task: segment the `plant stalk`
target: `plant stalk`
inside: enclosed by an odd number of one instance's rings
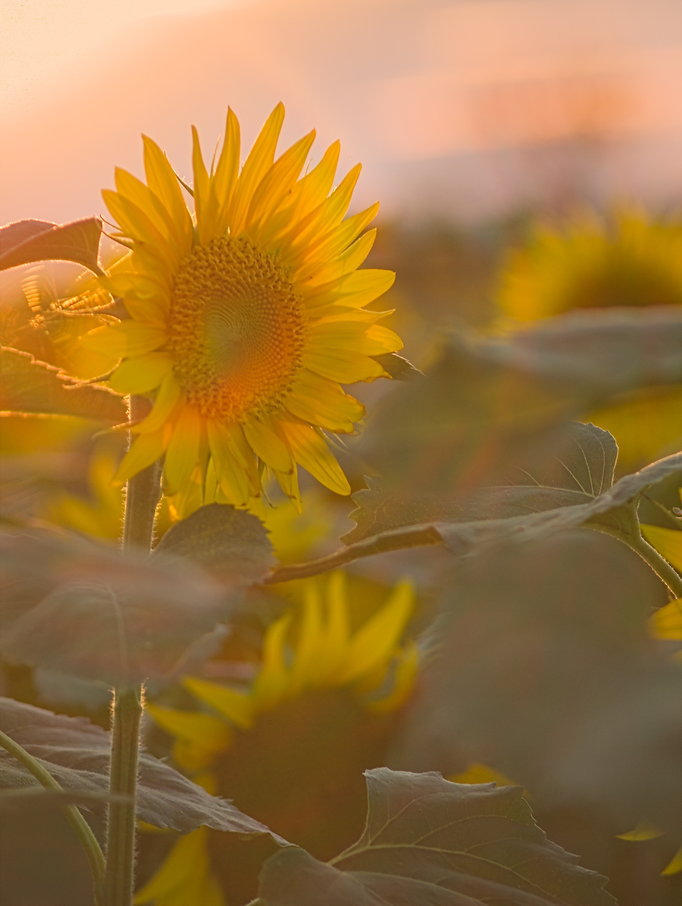
[[[104,856],[94,833],[76,805],[68,803],[64,808],[65,815],[79,839],[86,853],[90,866],[93,882],[95,901],[99,906],[103,902],[102,893],[105,870]],[[18,743],[6,734],[0,730],[0,747],[2,747],[26,768],[45,790],[62,793],[63,789],[59,783],[40,762]]]
[[[132,906],[135,876],[136,815],[136,797],[140,739],[140,726],[143,708],[143,686],[136,685],[132,687],[119,687],[114,690],[112,705],[112,734],[109,790],[113,797],[108,812],[104,906]],[[156,463],[129,479],[126,491],[124,525],[122,543],[123,549],[140,548],[149,552],[152,542],[155,514],[160,492],[160,464]],[[135,420],[144,414],[145,402],[132,396],[130,408],[131,420]]]
[[[618,536],[635,552],[645,561],[667,587],[673,599],[682,598],[682,577],[677,571],[642,535],[638,526],[638,530],[634,535]]]

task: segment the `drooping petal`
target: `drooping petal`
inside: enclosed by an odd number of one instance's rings
[[[281,426],[296,461],[324,486],[337,493],[344,495],[350,494],[350,486],[346,477],[326,443],[317,431],[309,425],[286,422],[282,422]]]

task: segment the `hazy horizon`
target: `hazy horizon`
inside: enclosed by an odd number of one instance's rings
[[[1,222],[30,217],[62,221],[103,211],[99,191],[111,183],[115,164],[140,172],[140,132],[152,135],[167,151],[181,175],[189,175],[190,123],[198,125],[206,149],[213,147],[221,132],[228,103],[238,111],[247,143],[277,101],[284,100],[288,112],[282,146],[314,126],[318,129],[317,156],[334,139],[341,138],[343,166],[364,162],[358,204],[381,199],[384,214],[482,219],[527,205],[543,208],[574,197],[624,199],[670,205],[680,200],[677,160],[682,146],[682,109],[674,89],[682,72],[682,5],[672,0],[652,0],[644,11],[635,0],[349,0],[343,5],[302,0],[256,0],[222,3],[206,0],[188,14],[189,0],[128,0],[107,20],[89,15],[79,24],[81,1],[10,4],[5,35],[16,43],[3,60],[1,96],[5,129],[0,176]],[[21,41],[30,41],[32,26],[39,58],[32,72]]]

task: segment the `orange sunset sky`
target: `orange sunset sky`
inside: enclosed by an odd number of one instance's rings
[[[315,125],[322,145],[340,137],[347,167],[359,159],[366,165],[357,204],[380,198],[388,215],[445,216],[464,221],[498,215],[521,205],[551,205],[565,197],[634,199],[669,207],[680,204],[682,180],[682,2],[678,0],[416,0],[122,0],[109,4],[95,0],[4,0],[0,6],[0,100],[2,115],[0,223],[31,216],[58,222],[103,211],[99,190],[110,185],[115,164],[140,172],[140,132],[156,137],[183,176],[189,172],[189,124],[196,123],[208,149],[220,134],[227,104],[236,108],[248,141],[278,99],[284,101],[288,113],[284,139],[291,140]]]

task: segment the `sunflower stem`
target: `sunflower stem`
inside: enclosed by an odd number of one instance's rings
[[[89,863],[93,881],[93,889],[95,901],[98,906],[102,903],[102,891],[105,866],[104,857],[100,846],[92,830],[76,805],[68,803],[64,808],[65,815],[79,839],[86,853]],[[47,769],[29,752],[0,729],[0,747],[4,749],[25,767],[42,786],[45,790],[60,793],[64,792],[63,788]]]
[[[119,687],[114,690],[112,704],[112,729],[110,775],[110,792],[113,798],[109,805],[108,814],[104,906],[131,906],[133,899],[135,868],[136,819],[136,800],[141,721],[143,708],[143,686],[137,685],[130,687]],[[127,484],[122,545],[125,550],[132,547],[150,550],[152,542],[155,514],[160,492],[160,466],[156,463],[129,479]],[[130,409],[131,421],[140,416],[144,402],[132,396]]]

